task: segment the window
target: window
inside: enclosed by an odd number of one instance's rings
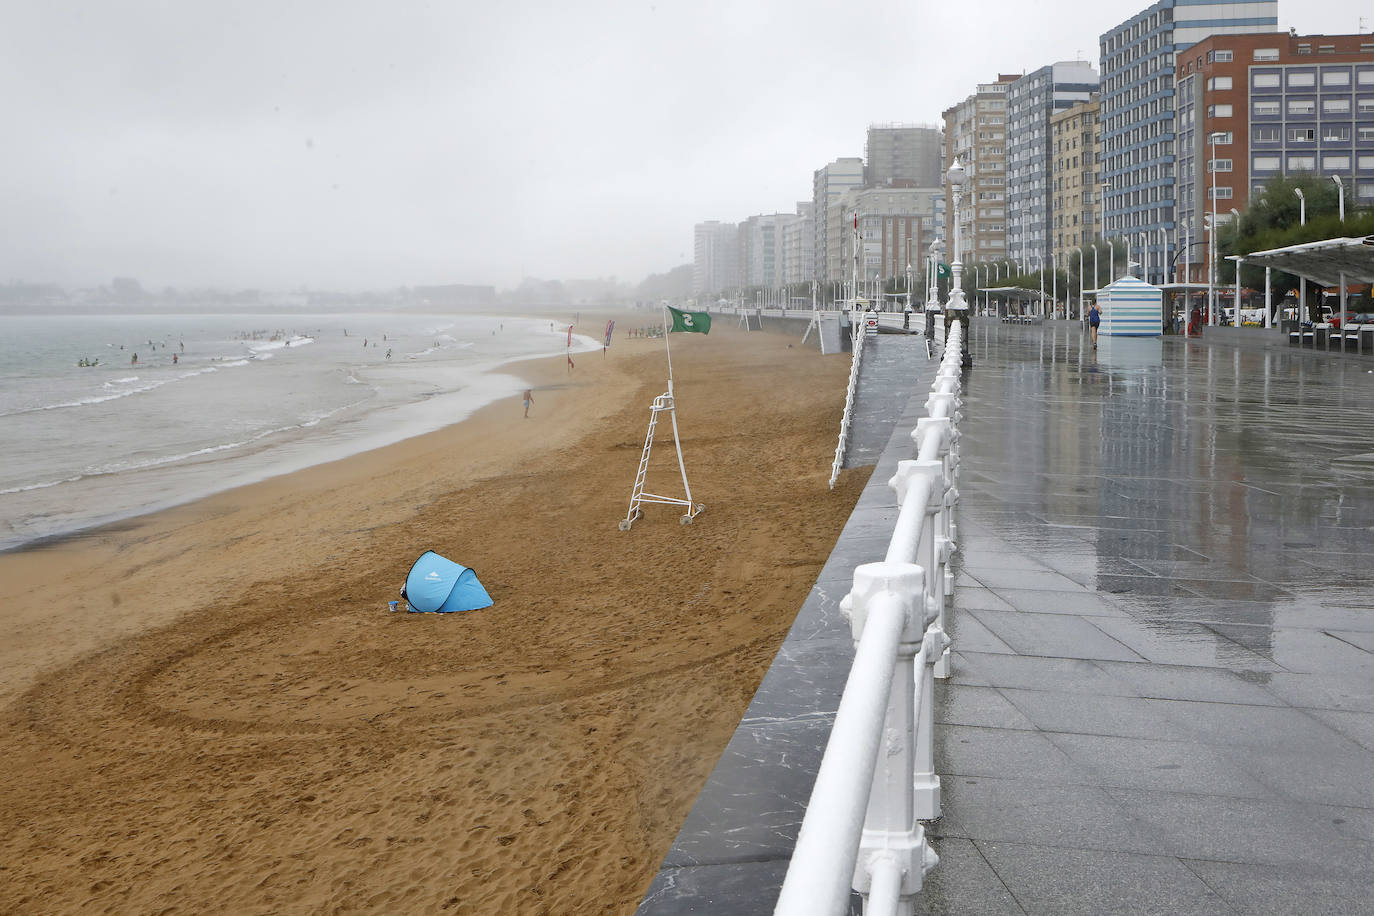
[[[1214,159],[1212,162],[1212,171],[1217,172],[1228,172],[1232,171],[1232,159]]]
[[[1357,196],[1362,199],[1374,199],[1374,182],[1358,182],[1356,188]]]
[[[1322,85],[1328,87],[1350,86],[1350,74],[1348,70],[1332,70],[1328,69],[1322,71]]]
[[[1308,71],[1289,71],[1287,77],[1287,84],[1289,88],[1298,88],[1311,87],[1315,86],[1315,73]]]
[[[1225,186],[1219,186],[1209,189],[1209,196],[1214,199],[1232,199],[1232,188]]]
[[[1257,156],[1253,158],[1253,163],[1252,167],[1254,171],[1276,171],[1280,169],[1281,165],[1281,159],[1277,156]]]
[[[1231,76],[1219,76],[1208,79],[1207,84],[1208,91],[1231,90],[1233,87],[1233,81]]]
[[[1252,77],[1252,86],[1257,89],[1270,88],[1281,88],[1281,77],[1278,72],[1268,71],[1256,71]]]
[[[1350,157],[1346,155],[1333,156],[1329,155],[1322,158],[1322,165],[1324,170],[1331,171],[1348,171],[1350,167]]]
[[[1218,131],[1211,134],[1208,139],[1209,143],[1214,141],[1216,145],[1227,145],[1233,143],[1233,135],[1231,131]]]
[[[1309,99],[1289,99],[1287,105],[1288,115],[1309,115],[1315,113],[1315,100]]]
[[[1361,113],[1374,113],[1374,96],[1361,96],[1358,100],[1358,111]]]
[[[1290,172],[1297,171],[1313,171],[1315,168],[1315,157],[1304,155],[1290,155],[1288,158],[1288,169]]]
[[[1231,62],[1233,59],[1233,52],[1230,50],[1216,50],[1214,53],[1214,58],[1215,62]]]
[[[1351,131],[1350,127],[1346,126],[1324,125],[1321,129],[1322,137],[1322,141],[1349,142],[1351,135]]]
[[[1279,49],[1275,48],[1258,48],[1253,51],[1253,61],[1275,61],[1279,60]]]
[[[1208,118],[1223,118],[1232,117],[1233,114],[1232,105],[1227,104],[1216,105],[1208,106],[1207,112]]]
[[[1361,170],[1370,169],[1374,169],[1374,155],[1360,155],[1358,158],[1358,166]]]
[[[1276,143],[1281,141],[1281,128],[1276,127],[1255,127],[1253,130],[1253,138],[1256,143]]]
[[[1291,142],[1310,142],[1315,140],[1315,129],[1309,128],[1291,128],[1288,133],[1288,140]]]
[[[1280,103],[1277,101],[1254,101],[1252,106],[1253,114],[1258,117],[1269,116],[1278,116],[1280,113]]]
[[[1322,100],[1322,109],[1324,113],[1333,114],[1342,114],[1350,112],[1350,98],[1327,98]]]
[[[1374,68],[1366,68],[1358,71],[1357,78],[1358,85],[1374,85]]]
[[[1361,142],[1374,141],[1374,126],[1365,127],[1365,126],[1358,127],[1358,138]]]

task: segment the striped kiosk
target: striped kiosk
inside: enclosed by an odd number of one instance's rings
[[[1098,303],[1101,314],[1100,335],[1110,337],[1160,337],[1162,333],[1162,289],[1132,276],[1125,276],[1098,291]]]

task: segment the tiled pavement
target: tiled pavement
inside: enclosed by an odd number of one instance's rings
[[[1374,913],[1374,489],[1374,360],[1269,348],[1215,333],[1199,341],[1105,339],[1095,354],[1072,323],[1019,326],[974,322],[974,369],[967,375],[952,678],[937,689],[937,770],[942,774],[944,817],[929,827],[942,862],[929,876],[917,911],[933,913]],[[717,771],[689,818],[640,912],[770,913],[847,668],[848,634],[836,608],[856,565],[880,555],[893,515],[889,465],[910,452],[907,438],[930,382],[907,370],[915,401],[876,412],[895,427],[867,490]]]

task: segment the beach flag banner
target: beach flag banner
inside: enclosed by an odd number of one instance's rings
[[[611,319],[606,326],[603,348],[607,348],[611,345],[613,331],[615,322]]]
[[[704,504],[694,503],[685,469],[681,443],[676,417],[669,334],[665,332],[664,336],[668,367],[668,391],[654,399],[650,407],[650,419],[626,517],[619,522],[620,531],[629,531],[636,520],[642,516],[642,505],[646,503],[682,506],[687,512],[678,519],[682,525],[690,524],[705,508]],[[660,414],[666,412],[670,416],[677,458],[686,498],[645,492],[645,482],[656,429]],[[672,331],[689,331],[709,334],[710,318],[707,312],[687,312],[671,308],[665,303],[664,307],[671,315]],[[668,328],[668,314],[663,325]]]
[[[571,347],[573,332],[573,325],[569,325],[567,333],[567,354],[568,370],[570,374],[574,367],[574,362],[571,356],[570,347]]]
[[[694,332],[708,334],[711,326],[711,319],[708,312],[689,312],[667,307],[672,319],[672,332]]]

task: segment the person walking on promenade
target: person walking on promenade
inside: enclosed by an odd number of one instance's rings
[[[532,392],[530,389],[526,389],[522,395],[524,410],[524,417],[528,418],[529,409],[533,400]]]
[[[1088,315],[1089,324],[1091,332],[1092,347],[1097,349],[1099,329],[1101,316],[1097,303],[1094,301],[1089,310]]]

